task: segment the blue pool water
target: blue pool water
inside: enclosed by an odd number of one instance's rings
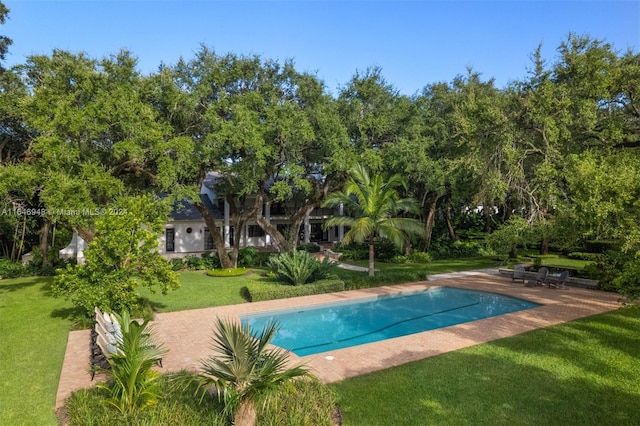
[[[356,301],[332,303],[297,309],[291,309],[246,315],[241,318],[244,325],[248,322],[254,331],[261,331],[270,320],[276,320],[280,327],[271,343],[289,350],[299,356],[304,356],[426,331],[537,307],[536,303],[498,294],[447,287],[438,287],[421,291],[361,299]]]

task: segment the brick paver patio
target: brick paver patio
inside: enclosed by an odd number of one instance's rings
[[[163,372],[177,371],[183,369],[195,371],[199,368],[200,361],[211,354],[211,339],[214,319],[219,316],[237,317],[242,314],[318,304],[428,288],[434,286],[451,286],[499,293],[532,301],[543,305],[539,307],[486,319],[373,343],[303,357],[291,356],[292,362],[305,362],[315,375],[325,382],[332,382],[458,349],[595,314],[619,308],[618,295],[599,291],[575,288],[560,290],[538,287],[529,288],[519,284],[515,284],[508,278],[484,274],[478,274],[405,284],[327,294],[203,309],[157,314],[154,323],[156,340],[163,343],[170,350],[163,360]],[[56,399],[56,408],[60,408],[73,390],[94,385],[87,372],[89,365],[89,330],[70,331]]]

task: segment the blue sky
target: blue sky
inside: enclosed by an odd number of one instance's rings
[[[569,33],[588,34],[613,44],[616,49],[640,51],[640,1],[419,1],[308,1],[182,1],[156,0],[102,1],[98,0],[68,1],[2,0],[11,10],[8,22],[0,28],[0,33],[14,39],[7,60],[8,65],[22,63],[30,54],[50,54],[54,48],[85,52],[94,57],[99,58],[126,48],[139,58],[139,68],[144,73],[154,72],[160,63],[171,65],[181,57],[191,58],[203,43],[219,53],[255,54],[278,60],[293,59],[298,70],[316,72],[333,94],[357,72],[372,66],[382,67],[385,78],[404,94],[413,94],[429,83],[451,80],[471,66],[486,79],[495,78],[497,86],[503,87],[511,80],[525,78],[532,51],[543,42],[543,56],[552,63],[556,57],[556,49]]]

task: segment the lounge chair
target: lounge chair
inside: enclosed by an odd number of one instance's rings
[[[568,270],[563,270],[558,276],[552,275],[547,276],[547,281],[549,288],[566,288],[566,282],[569,276],[569,272]]]
[[[549,269],[545,267],[541,267],[538,271],[536,276],[534,279],[530,279],[525,285],[527,287],[534,287],[537,285],[543,285],[547,284],[548,270]]]
[[[512,281],[522,281],[523,284],[525,281],[525,269],[523,265],[516,265],[515,264],[514,269],[512,276]]]

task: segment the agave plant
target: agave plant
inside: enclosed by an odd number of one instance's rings
[[[279,386],[295,378],[308,375],[307,369],[300,365],[287,368],[288,352],[277,348],[268,348],[269,343],[279,327],[274,323],[269,323],[258,335],[254,337],[249,326],[235,322],[218,318],[213,336],[215,353],[202,363],[202,380],[201,389],[205,392],[213,387],[224,404],[224,413],[231,418],[235,426],[250,426],[255,424],[256,418],[255,402],[259,396],[267,398]]]
[[[116,344],[117,353],[112,354],[108,360],[111,368],[105,371],[111,380],[98,386],[110,392],[110,398],[106,401],[115,407],[123,414],[130,414],[134,412],[156,404],[159,398],[158,387],[159,373],[152,369],[153,365],[159,362],[167,351],[153,341],[147,319],[141,322],[131,318],[129,312],[124,310],[121,315],[115,315],[122,332]]]
[[[308,252],[304,251],[296,251],[289,253],[285,253],[269,258],[269,265],[273,270],[278,278],[292,285],[299,285],[325,278],[329,273],[335,269],[336,265],[332,263],[326,258],[321,262],[310,256]]]

